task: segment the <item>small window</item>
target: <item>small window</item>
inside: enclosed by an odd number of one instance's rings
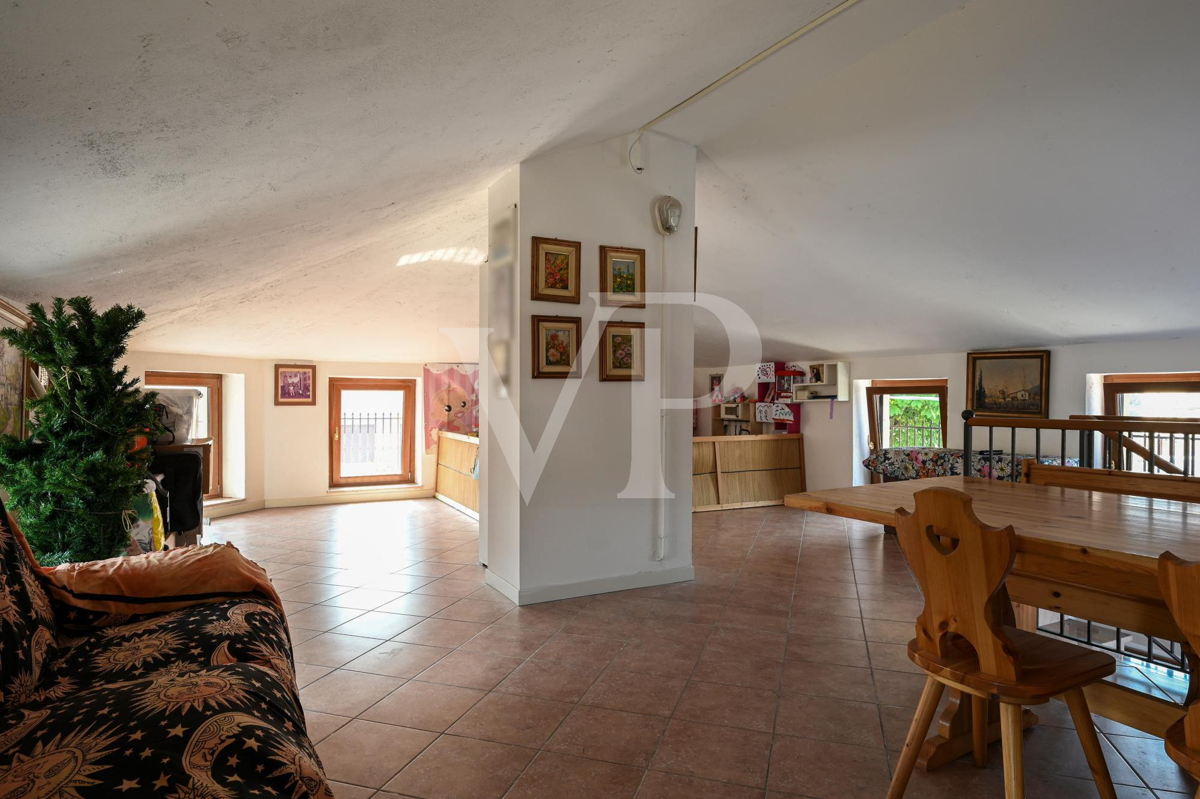
[[[166,408],[169,417],[167,421],[174,435],[174,446],[196,445],[203,448],[205,459],[205,499],[222,497],[222,374],[152,371],[146,371],[144,382],[146,389],[158,392],[161,404]]]
[[[379,378],[330,378],[330,488],[362,486],[406,484],[415,482],[414,468],[416,431],[415,414],[417,400],[416,381],[409,379]]]
[[[1104,416],[1134,417],[1164,421],[1194,421],[1200,418],[1200,373],[1149,373],[1145,374],[1113,374],[1104,376]],[[1122,436],[1121,461],[1115,468],[1133,471],[1160,471],[1166,473],[1184,474],[1191,470],[1194,456],[1195,442],[1180,434],[1132,434]]]
[[[1165,373],[1161,374],[1113,374],[1104,376],[1104,414],[1109,415],[1186,419],[1200,418],[1200,373]]]
[[[873,452],[885,448],[941,448],[946,446],[947,414],[947,381],[943,379],[923,380],[875,380],[867,390],[869,426],[869,450]]]

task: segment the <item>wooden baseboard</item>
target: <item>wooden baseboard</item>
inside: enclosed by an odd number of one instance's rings
[[[760,507],[781,506],[785,503],[782,498],[778,500],[759,501],[701,506],[692,508],[693,512],[702,512],[751,508]]]

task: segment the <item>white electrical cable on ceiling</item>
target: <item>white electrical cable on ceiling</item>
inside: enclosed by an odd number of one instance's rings
[[[843,0],[843,1],[763,51],[759,53],[661,114],[635,131],[634,139],[628,150],[628,160],[632,170],[639,175],[645,173],[645,168],[641,161],[641,152],[640,147],[642,134],[704,97],[731,80],[840,14],[861,0]],[[639,158],[635,164],[633,153],[635,147],[639,147]]]
[[[654,127],[688,106],[711,93],[721,86],[769,57],[811,31],[822,25],[856,4],[860,0],[845,0],[821,15],[719,78],[710,84],[658,116],[638,129],[639,134]]]

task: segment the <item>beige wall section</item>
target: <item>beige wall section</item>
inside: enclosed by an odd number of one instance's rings
[[[424,452],[422,365],[338,362],[317,362],[317,405],[298,407],[274,406],[274,360],[268,361],[171,353],[129,352],[123,363],[141,380],[147,370],[210,372],[227,375],[224,412],[227,446],[223,465],[236,502],[207,504],[205,515],[215,517],[264,508],[433,496],[437,455]],[[416,460],[418,485],[400,488],[329,489],[328,382],[329,377],[401,377],[418,379]]]
[[[273,402],[274,380],[274,362],[264,364],[268,373],[265,406],[265,490],[268,507],[319,504],[376,499],[391,499],[432,496],[436,474],[436,452],[424,453],[422,364],[317,362],[317,404],[313,406],[275,406]],[[329,381],[330,377],[356,377],[413,378],[418,381],[416,459],[418,485],[411,487],[397,488],[329,489]]]
[[[241,501],[206,505],[205,515],[216,517],[264,507],[264,410],[262,398],[272,390],[264,385],[264,371],[261,361],[227,357],[144,352],[129,352],[122,363],[130,369],[130,376],[144,381],[146,372],[155,370],[218,373],[227,376],[224,394],[223,417],[227,443],[223,459],[226,491]],[[242,391],[236,391],[239,383]]]

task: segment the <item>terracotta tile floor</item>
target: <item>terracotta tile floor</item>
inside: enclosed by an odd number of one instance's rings
[[[922,683],[903,653],[920,598],[897,547],[880,527],[778,508],[699,514],[692,520],[696,582],[517,608],[483,583],[475,522],[434,500],[261,511],[217,520],[205,540],[233,542],[268,570],[287,604],[309,729],[340,799],[405,796],[423,799],[705,799],[875,799],[883,795]],[[1029,798],[1077,799],[1097,796],[1065,707],[1055,702],[1038,710],[1043,723],[1026,734]],[[1098,717],[1120,799],[1182,799],[1197,788],[1164,754],[1161,742]],[[998,744],[986,770],[961,761],[913,778],[907,798],[987,799],[1003,796]],[[1129,665],[1117,676],[1122,682],[1178,699],[1181,683]]]

